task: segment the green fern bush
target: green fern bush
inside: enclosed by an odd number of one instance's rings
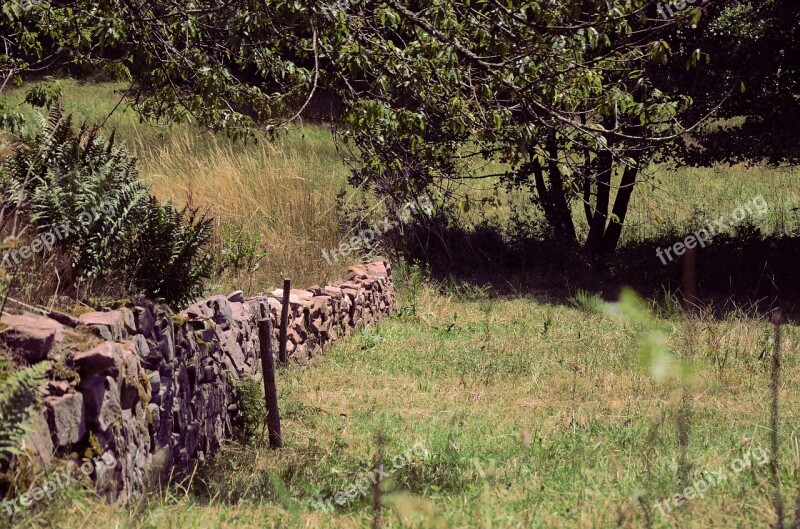
[[[203,282],[212,271],[211,257],[204,249],[212,234],[212,220],[194,210],[179,210],[169,203],[161,204],[149,194],[149,185],[138,177],[136,159],[124,149],[116,146],[113,132],[109,139],[102,139],[97,128],[83,126],[76,130],[70,116],[65,116],[59,106],[55,106],[43,121],[40,132],[0,166],[0,188],[6,201],[15,203],[28,217],[38,232],[55,234],[55,244],[68,254],[77,282],[86,282],[101,289],[104,283],[123,284],[122,293],[143,293],[152,298],[162,298],[173,304],[187,303],[202,293]]]
[[[0,373],[0,466],[9,463],[12,457],[20,454],[20,446],[23,440],[31,433],[33,425],[32,418],[37,409],[41,396],[38,388],[44,378],[49,367],[48,362],[42,362],[10,374]]]

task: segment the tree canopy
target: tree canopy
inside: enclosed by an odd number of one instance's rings
[[[131,84],[127,95],[142,116],[163,121],[192,120],[211,129],[242,138],[256,130],[274,131],[300,115],[319,90],[336,93],[345,103],[338,136],[353,167],[353,180],[399,202],[437,186],[445,199],[453,198],[441,183],[450,179],[495,178],[499,185],[530,187],[553,232],[597,255],[616,249],[634,186],[647,177],[646,168],[654,156],[668,154],[692,163],[760,156],[778,161],[798,146],[786,133],[792,129],[797,109],[797,6],[789,0],[760,2],[698,2],[667,17],[652,0],[444,0],[432,3],[397,0],[313,0],[309,2],[237,0],[58,0],[50,2],[4,2],[0,30],[5,46],[0,61],[5,83],[19,83],[24,75],[62,65],[97,69]],[[734,134],[719,135],[719,127],[698,127],[713,116],[746,119]],[[582,201],[588,236],[580,242],[570,205]],[[505,169],[495,175],[475,175],[473,159],[498,161]],[[44,103],[53,95],[40,88],[29,95],[30,101]],[[688,131],[702,142],[701,151],[685,140]],[[15,119],[10,109],[1,109],[7,125]]]

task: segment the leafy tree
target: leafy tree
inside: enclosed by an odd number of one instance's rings
[[[344,138],[356,147],[354,181],[371,183],[379,194],[404,197],[446,179],[499,177],[502,184],[531,187],[554,232],[570,241],[579,242],[570,204],[581,200],[588,229],[585,248],[596,255],[615,250],[633,190],[655,152],[669,147],[684,128],[679,118],[692,101],[652,75],[669,61],[672,47],[659,36],[672,24],[648,20],[648,12],[656,8],[645,1],[501,2],[497,0],[468,1],[456,0],[414,6],[394,0],[364,5],[348,13],[349,45],[340,49],[339,63],[352,64],[364,80],[345,93],[349,103]],[[472,175],[470,159],[500,160],[508,168],[499,175]]]
[[[314,93],[320,80],[320,34],[326,21],[326,6],[290,1],[264,2],[253,0],[204,0],[188,3],[178,0],[67,0],[37,1],[14,0],[4,3],[0,16],[0,32],[6,48],[0,50],[0,91],[8,84],[20,84],[24,74],[55,66],[91,68],[132,84],[126,95],[145,118],[170,122],[191,120],[216,131],[224,131],[234,137],[243,137],[254,129],[272,130],[296,117]],[[38,94],[30,94],[31,103],[36,101]]]
[[[579,240],[571,205],[581,200],[588,231],[584,247],[595,255],[611,252],[617,246],[633,188],[647,176],[646,169],[653,156],[674,146],[685,125],[692,99],[669,76],[673,64],[697,64],[695,53],[666,39],[681,40],[673,26],[697,24],[708,3],[685,9],[676,20],[664,21],[653,0],[445,0],[433,3],[396,0],[313,0],[309,1],[201,0],[188,4],[178,0],[67,0],[42,4],[30,11],[4,11],[0,22],[8,43],[5,59],[18,72],[46,55],[89,65],[131,82],[128,95],[142,115],[157,120],[190,120],[240,138],[258,128],[273,132],[299,115],[320,88],[336,92],[347,101],[342,139],[351,150],[355,181],[367,183],[378,195],[395,197],[398,202],[449,179],[474,178],[469,160],[500,160],[508,168],[499,175],[501,185],[529,186],[554,231],[577,245]]]

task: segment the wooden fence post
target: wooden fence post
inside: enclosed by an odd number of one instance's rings
[[[279,408],[278,404],[274,360],[272,352],[272,321],[261,304],[261,317],[258,322],[258,327],[262,372],[267,414],[267,424],[270,448],[275,449],[282,447],[282,443]]]
[[[287,351],[287,338],[288,316],[290,301],[291,279],[285,277],[283,287],[283,297],[280,327],[279,348],[279,353],[278,358],[281,365],[285,366],[288,364]]]

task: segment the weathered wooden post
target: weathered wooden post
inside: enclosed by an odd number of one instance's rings
[[[290,278],[285,278],[283,286],[283,294],[279,342],[279,353],[278,357],[280,364],[284,366],[288,364],[287,353],[287,349],[288,315],[290,302],[291,280]]]
[[[270,448],[275,449],[282,447],[282,441],[279,410],[275,377],[275,368],[272,350],[272,326],[271,321],[262,303],[261,308],[261,317],[258,322],[258,327],[262,372],[266,406],[268,435]]]
[[[770,468],[774,491],[773,497],[776,522],[772,527],[779,529],[784,529],[784,504],[781,489],[781,473],[779,457],[779,401],[781,362],[781,327],[786,321],[782,309],[777,307],[772,314],[772,323],[774,327],[773,345],[770,386],[771,395],[770,432]]]

